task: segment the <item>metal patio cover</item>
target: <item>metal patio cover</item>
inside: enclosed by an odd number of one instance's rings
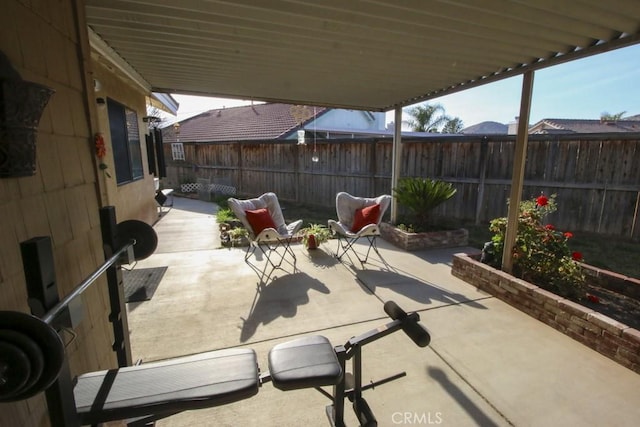
[[[86,15],[93,48],[116,61],[121,69],[147,89],[158,92],[194,94],[381,111],[389,110],[552,65],[640,42],[640,0],[467,0],[228,0],[86,0]]]

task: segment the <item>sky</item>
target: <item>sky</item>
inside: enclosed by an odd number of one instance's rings
[[[531,125],[544,118],[599,119],[602,113],[615,114],[625,112],[624,116],[640,114],[640,45],[635,45],[544,69],[535,72],[530,120]],[[448,116],[461,118],[465,127],[485,121],[494,121],[505,124],[514,121],[519,112],[522,79],[521,75],[443,97],[429,100],[428,104],[442,104]],[[251,101],[200,97],[172,94],[180,104],[177,119],[181,120],[206,110],[244,105],[249,105]],[[386,122],[393,121],[393,110],[386,114]]]

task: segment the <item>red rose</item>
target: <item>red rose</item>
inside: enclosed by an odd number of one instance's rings
[[[552,224],[549,224],[545,225],[545,228],[548,230],[553,230],[551,231],[555,230],[555,226],[552,225]]]
[[[536,198],[536,203],[537,205],[542,207],[547,205],[548,203],[548,199],[546,196],[542,195]]]
[[[576,251],[572,253],[572,259],[576,261],[580,261],[584,258],[583,257],[581,253]]]
[[[564,234],[563,232],[564,237],[568,239],[572,238],[573,237],[573,233],[569,232],[565,232]]]
[[[600,301],[598,296],[592,294],[588,294],[586,295],[588,300],[595,303],[599,303]]]

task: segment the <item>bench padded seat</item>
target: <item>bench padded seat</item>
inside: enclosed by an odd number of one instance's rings
[[[257,394],[259,387],[259,372],[255,351],[248,349],[227,349],[118,369],[90,373],[79,376],[74,392],[77,411],[82,424],[95,424],[100,422],[141,417],[153,414],[172,413],[221,405],[244,399]]]
[[[327,338],[323,336],[310,336],[275,345],[270,351],[268,357],[269,371],[273,383],[276,388],[283,390],[290,390],[338,384],[343,374],[341,366],[333,347]]]

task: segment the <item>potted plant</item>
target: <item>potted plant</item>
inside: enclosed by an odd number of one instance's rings
[[[302,230],[302,241],[305,247],[310,250],[317,249],[321,244],[325,242],[330,238],[331,234],[330,230],[326,227],[322,225],[318,224],[312,224]]]

